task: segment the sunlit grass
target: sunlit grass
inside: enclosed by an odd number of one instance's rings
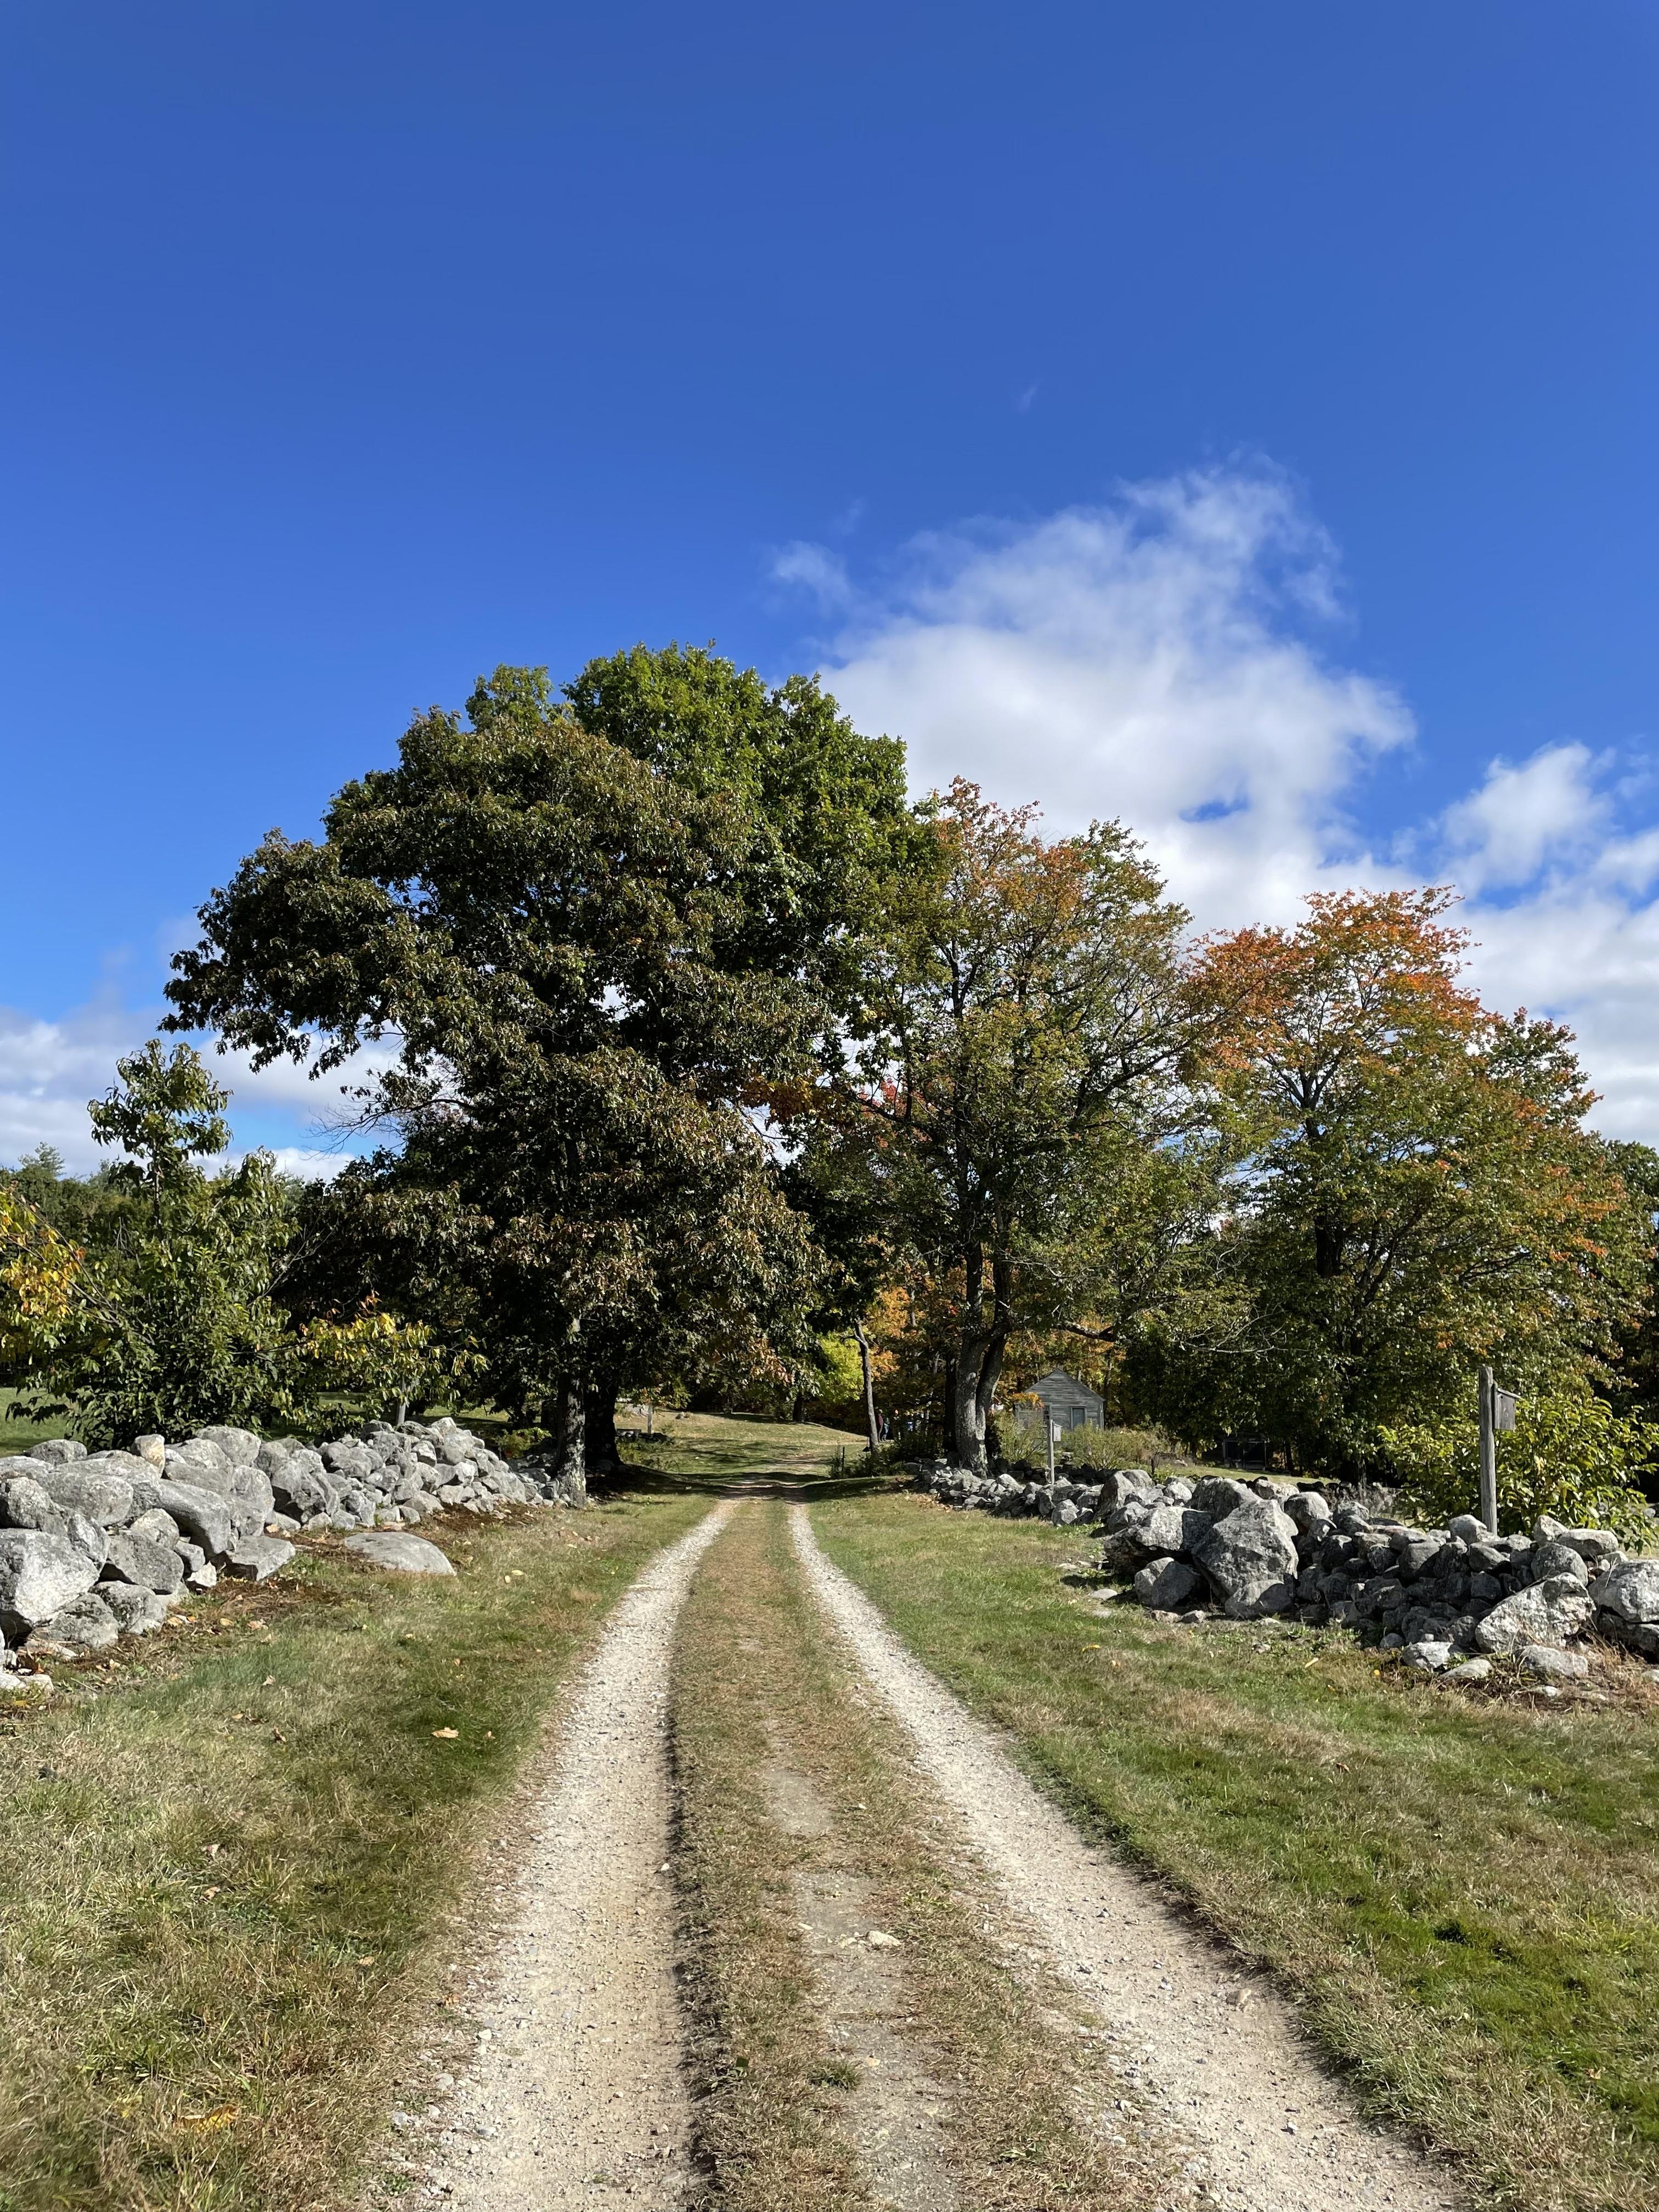
[[[1014,1737],[1031,1770],[1082,1821],[1173,1885],[1231,1942],[1269,1962],[1298,1993],[1313,2032],[1350,2070],[1369,2100],[1468,2160],[1499,2196],[1516,2204],[1592,2212],[1659,2207],[1659,2071],[1653,2020],[1659,1981],[1659,1706],[1638,1669],[1615,1662],[1625,1692],[1602,1709],[1480,1699],[1389,1670],[1336,1633],[1245,1626],[1194,1632],[1163,1627],[1133,1607],[1098,1609],[1060,1571],[1085,1549],[1079,1532],[949,1512],[912,1497],[831,1500],[814,1510],[822,1542],[943,1680]]]

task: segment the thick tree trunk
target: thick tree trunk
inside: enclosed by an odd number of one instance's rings
[[[861,1320],[854,1320],[853,1332],[860,1351],[869,1449],[872,1455],[878,1449],[880,1443],[873,1391],[872,1366],[869,1344]]]
[[[586,1471],[591,1474],[615,1471],[621,1466],[615,1419],[617,1392],[614,1376],[605,1375],[589,1379],[584,1399],[584,1449]]]
[[[986,1407],[981,1397],[981,1364],[987,1346],[982,1335],[959,1340],[949,1384],[948,1407],[952,1437],[949,1455],[956,1467],[978,1475],[987,1473]]]
[[[573,1505],[586,1503],[586,1464],[585,1438],[585,1398],[581,1379],[573,1376],[563,1379],[546,1403],[544,1423],[550,1434],[539,1455],[552,1474],[561,1492]]]

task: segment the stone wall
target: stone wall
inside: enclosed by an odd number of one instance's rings
[[[136,1437],[131,1449],[90,1453],[70,1439],[51,1439],[0,1462],[0,1690],[15,1694],[29,1680],[15,1672],[20,1651],[32,1670],[47,1661],[75,1660],[162,1625],[170,1607],[216,1586],[221,1576],[262,1582],[289,1564],[300,1534],[410,1528],[444,1510],[489,1515],[509,1504],[581,1504],[584,1498],[532,1459],[509,1465],[478,1438],[447,1417],[433,1423],[374,1424],[319,1447],[216,1426],[173,1444],[157,1435]]]
[[[1211,1474],[1155,1480],[1143,1469],[1108,1473],[1098,1485],[1056,1484],[1053,1512],[1059,1525],[1098,1527],[1103,1539],[1101,1567],[1140,1603],[1164,1618],[1194,1625],[1216,1613],[1239,1620],[1282,1615],[1311,1626],[1340,1626],[1426,1671],[1480,1680],[1495,1655],[1512,1655],[1546,1680],[1571,1680],[1588,1669],[1574,1643],[1591,1629],[1646,1657],[1659,1658],[1659,1559],[1628,1559],[1613,1531],[1570,1528],[1546,1517],[1528,1534],[1492,1538],[1474,1516],[1460,1516],[1442,1529],[1409,1527],[1377,1505],[1329,1498],[1322,1491]],[[1006,1476],[975,1479],[936,1463],[915,1469],[919,1484],[945,1503],[1008,1514],[1047,1508],[1047,1491]]]

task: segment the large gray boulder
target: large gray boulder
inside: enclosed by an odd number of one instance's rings
[[[169,1595],[179,1589],[184,1578],[184,1563],[172,1546],[127,1530],[116,1530],[108,1536],[104,1578],[162,1595]]]
[[[225,1572],[235,1578],[263,1583],[295,1557],[295,1546],[283,1538],[256,1534],[241,1539],[225,1559]]]
[[[1556,1575],[1514,1592],[1491,1610],[1476,1630],[1475,1641],[1486,1652],[1510,1653],[1532,1644],[1559,1648],[1588,1625],[1595,1612],[1595,1601],[1582,1582],[1570,1575]]]
[[[1298,1491],[1287,1494],[1281,1502],[1283,1509],[1301,1535],[1309,1535],[1321,1530],[1332,1521],[1332,1510],[1327,1498],[1322,1492]]]
[[[1276,1503],[1252,1498],[1219,1520],[1200,1539],[1193,1553],[1230,1618],[1251,1619],[1286,1611],[1295,1604],[1298,1571],[1295,1525]],[[1202,1481],[1194,1493],[1197,1501],[1210,1488]]]
[[[106,1529],[124,1526],[154,1502],[154,1480],[143,1483],[142,1492],[126,1474],[96,1458],[46,1467],[36,1479],[60,1509],[81,1513]]]
[[[1659,1559],[1631,1560],[1600,1576],[1591,1587],[1591,1595],[1596,1605],[1620,1624],[1631,1627],[1659,1625]]]
[[[227,1500],[229,1509],[232,1543],[258,1533],[276,1507],[270,1478],[252,1460],[234,1460],[210,1439],[203,1437],[167,1451],[168,1474],[198,1488],[216,1493]]]
[[[457,1571],[447,1554],[428,1540],[404,1533],[371,1531],[349,1536],[344,1549],[383,1571],[416,1574],[454,1575]]]
[[[122,1634],[144,1635],[165,1626],[168,1611],[161,1595],[151,1589],[127,1582],[100,1583],[94,1595],[114,1618]]]
[[[66,1437],[57,1437],[38,1441],[32,1448],[32,1455],[51,1463],[62,1463],[86,1457],[87,1448],[79,1441]]]
[[[1145,1607],[1154,1610],[1177,1611],[1183,1607],[1201,1588],[1201,1577],[1195,1569],[1181,1559],[1167,1557],[1152,1559],[1133,1577],[1133,1588],[1137,1600]]]
[[[331,1516],[340,1508],[339,1489],[325,1471],[319,1454],[302,1449],[291,1453],[280,1465],[265,1464],[276,1507],[303,1523],[319,1514]]]
[[[229,1463],[253,1466],[258,1463],[262,1440],[252,1432],[234,1426],[210,1425],[196,1433],[189,1443],[204,1443],[215,1445]]]
[[[38,1530],[61,1537],[99,1566],[105,1559],[107,1539],[104,1528],[73,1508],[58,1504],[40,1482],[27,1476],[17,1476],[0,1486],[0,1522],[13,1528]]]
[[[84,1553],[58,1534],[39,1530],[0,1530],[0,1626],[12,1639],[28,1632],[91,1589],[100,1570]]]
[[[0,1525],[21,1528],[57,1529],[63,1516],[62,1510],[32,1473],[16,1473],[0,1481]],[[4,1463],[9,1468],[26,1466],[28,1462],[12,1461]]]
[[[1188,1556],[1212,1525],[1210,1516],[1189,1506],[1162,1505],[1154,1510],[1149,1516],[1126,1532],[1145,1557],[1153,1559],[1166,1556]]]
[[[1538,1544],[1532,1553],[1529,1564],[1533,1578],[1536,1583],[1555,1575],[1565,1574],[1588,1586],[1590,1569],[1583,1554],[1575,1547],[1560,1540],[1549,1540]]]
[[[1234,1479],[1218,1475],[1201,1477],[1194,1486],[1190,1501],[1192,1507],[1208,1515],[1214,1521],[1218,1522],[1238,1509],[1258,1502],[1249,1486]]]
[[[1146,1471],[1137,1468],[1123,1468],[1108,1472],[1103,1475],[1100,1488],[1099,1509],[1103,1516],[1109,1510],[1136,1500],[1153,1505],[1160,1501],[1158,1488]]]
[[[222,1557],[230,1549],[233,1540],[233,1518],[229,1500],[217,1492],[192,1482],[167,1479],[157,1485],[157,1505],[172,1517],[184,1534],[211,1558]]]

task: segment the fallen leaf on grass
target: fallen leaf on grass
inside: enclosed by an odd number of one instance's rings
[[[453,1728],[446,1727],[434,1729],[431,1733],[434,1738],[441,1740],[457,1740],[460,1732]]]
[[[204,1856],[210,1860],[219,1856],[222,1847],[221,1844],[214,1842],[204,1846]]]
[[[229,2126],[240,2114],[240,2106],[226,2106],[204,2113],[186,2113],[180,2116],[180,2124],[204,2131],[216,2130]]]

